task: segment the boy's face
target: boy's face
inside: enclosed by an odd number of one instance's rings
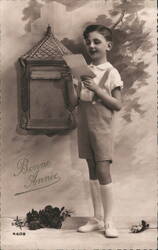
[[[89,54],[92,60],[96,60],[101,59],[105,57],[106,57],[106,51],[107,51],[111,50],[112,44],[111,42],[106,40],[106,39],[103,35],[96,31],[95,31],[88,33],[88,37],[85,41],[86,46],[88,54]]]

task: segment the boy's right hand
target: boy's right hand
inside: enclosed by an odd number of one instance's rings
[[[89,77],[85,76],[81,79],[85,79],[82,81],[85,87],[92,91],[96,92],[98,88],[98,85],[94,82],[93,78],[92,78],[88,76]]]

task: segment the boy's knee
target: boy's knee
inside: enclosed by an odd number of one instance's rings
[[[97,171],[105,173],[108,173],[106,174],[110,173],[110,162],[108,161],[100,161],[96,162],[96,167]]]
[[[96,180],[97,178],[97,173],[95,168],[93,169],[94,168],[89,168],[89,178],[92,180]]]
[[[108,184],[112,182],[110,171],[110,162],[104,161],[102,162],[97,162],[96,165],[97,174],[100,184],[105,185],[103,184]]]

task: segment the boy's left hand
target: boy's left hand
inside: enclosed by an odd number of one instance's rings
[[[97,86],[96,84],[92,78],[85,76],[82,77],[82,81],[84,85],[84,86],[90,90],[95,92],[98,88],[98,84]]]

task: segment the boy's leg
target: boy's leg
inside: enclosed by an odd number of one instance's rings
[[[97,173],[100,185],[101,194],[104,210],[104,220],[105,222],[110,221],[112,221],[112,217],[113,201],[112,183],[112,180],[110,172],[110,162],[108,161],[100,161],[96,162]]]
[[[89,171],[90,185],[90,189],[91,193],[92,201],[94,212],[94,218],[83,226],[82,226],[77,230],[80,232],[88,232],[100,229],[102,229],[104,225],[103,220],[103,212],[102,201],[100,191],[100,185],[97,177],[95,161],[90,159],[87,159],[87,162]]]
[[[112,180],[110,170],[110,161],[97,161],[96,164],[96,172],[100,185],[106,185],[112,183]]]
[[[108,237],[118,237],[118,233],[114,226],[112,222],[113,203],[113,198],[112,181],[110,171],[110,162],[108,161],[100,161],[96,162],[97,175],[99,180],[101,193],[102,200],[103,204],[104,212],[105,232],[105,235]]]
[[[100,191],[100,187],[97,175],[96,168],[96,164],[94,160],[88,159],[87,160],[88,167],[89,171],[90,185],[91,194],[92,198],[92,202],[94,211],[94,217],[98,219],[99,220],[103,220],[103,209],[101,196]]]

